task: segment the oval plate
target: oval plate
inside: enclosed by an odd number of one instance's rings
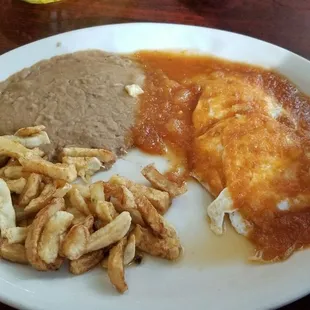
[[[277,307],[294,300],[310,292],[309,269],[310,251],[303,251],[296,254],[286,262],[269,265],[252,265],[247,263],[247,247],[244,240],[233,231],[222,237],[216,237],[209,231],[205,208],[212,199],[197,183],[189,182],[189,192],[175,200],[166,218],[176,226],[185,249],[184,257],[178,262],[172,263],[147,257],[141,266],[127,268],[126,275],[129,291],[120,297],[110,284],[106,272],[99,268],[82,276],[73,276],[64,268],[58,272],[41,273],[33,270],[29,267],[16,265],[1,261],[0,268],[0,300],[19,308],[35,310],[73,309],[77,310],[94,309],[129,309],[140,310],[177,309],[236,309],[240,310],[263,309]],[[272,68],[286,75],[304,91],[308,88],[309,82],[310,62],[286,50],[262,41],[241,35],[212,29],[190,26],[163,24],[136,23],[104,26],[79,30],[47,38],[22,47],[0,56],[0,81],[13,73],[39,61],[56,55],[94,48],[112,52],[127,53],[143,49],[164,50],[187,50],[214,55],[236,61],[240,61]],[[165,163],[164,159],[151,157],[134,150],[125,158],[118,161],[111,171],[98,174],[94,179],[106,179],[116,172],[142,182],[142,178],[138,171],[146,164],[153,162],[160,168],[164,168]]]

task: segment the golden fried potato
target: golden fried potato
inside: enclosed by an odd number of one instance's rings
[[[57,185],[57,190],[55,192],[53,196],[57,198],[61,198],[65,197],[68,192],[72,189],[72,185],[68,183],[65,183],[58,187]]]
[[[39,133],[45,130],[47,128],[43,125],[36,125],[38,126],[28,127],[20,128],[20,129],[16,131],[15,136],[24,137],[28,137]]]
[[[126,281],[125,283],[124,266],[124,250],[126,243],[126,237],[120,240],[110,251],[108,261],[108,275],[112,284],[120,293],[124,293],[128,288]]]
[[[131,218],[129,212],[123,212],[114,219],[114,220],[102,228],[93,233],[90,237],[87,246],[87,252],[91,252],[97,250],[102,249],[122,239],[126,235],[130,228],[131,222]]]
[[[17,159],[29,157],[33,157],[37,156],[36,153],[29,149],[28,149],[21,144],[15,141],[13,141],[4,137],[0,137],[0,156],[4,155],[5,156],[12,157]]]
[[[78,176],[80,176],[84,182],[88,183],[90,181],[90,177],[92,176],[101,169],[102,165],[99,159],[95,157],[71,157],[65,156],[62,158],[62,162],[66,164],[71,164],[75,166],[77,171]]]
[[[9,244],[7,240],[2,240],[0,243],[0,257],[1,257],[6,260],[16,263],[24,264],[28,264],[28,261],[26,255],[25,246],[21,244]]]
[[[137,207],[134,196],[131,191],[124,186],[121,186],[122,196],[122,200],[116,202],[114,199],[113,202],[115,202],[115,206],[116,210],[120,213],[124,211],[125,211],[129,212],[132,218],[132,222],[135,224],[138,224],[142,226],[146,226],[145,225],[144,221]]]
[[[50,264],[54,263],[58,256],[60,244],[60,236],[64,234],[70,226],[73,219],[73,215],[67,212],[63,211],[58,211],[49,219],[44,228],[38,245],[38,253],[40,257],[45,263]]]
[[[153,187],[160,190],[165,191],[169,193],[170,197],[174,198],[175,197],[184,194],[187,190],[187,189],[184,183],[181,187],[176,183],[169,180],[157,170],[154,166],[155,165],[149,165],[145,167],[144,167],[142,171],[141,172],[144,177],[150,182]]]
[[[135,252],[136,247],[135,236],[134,234],[131,234],[128,239],[124,251],[124,264],[125,266],[130,264],[133,260],[135,256],[136,250]]]
[[[136,241],[136,246],[138,249],[151,255],[161,257],[170,260],[175,260],[179,258],[182,252],[182,248],[180,243],[177,238],[165,238],[165,239],[158,237],[154,236],[151,231],[138,225],[137,225],[135,229],[131,233],[135,235]]]
[[[75,157],[95,157],[99,159],[102,163],[107,164],[111,164],[115,162],[116,160],[116,155],[113,153],[107,150],[103,149],[95,149],[85,148],[73,147],[71,148],[64,148],[63,150],[63,154],[64,156]]]
[[[169,194],[165,192],[149,187],[139,184],[137,184],[123,177],[116,175],[112,177],[111,177],[108,183],[122,185],[126,187],[132,192],[134,196],[139,195],[137,196],[143,195],[147,197],[149,201],[153,204],[160,214],[164,214],[168,209],[171,204],[171,200]]]
[[[19,143],[25,147],[30,149],[38,147],[41,145],[50,144],[50,140],[46,132],[45,131],[41,131],[43,132],[40,132],[31,136],[23,137],[13,135],[9,135],[3,136],[5,138],[13,141]]]
[[[77,188],[72,188],[69,192],[68,194],[69,200],[72,206],[74,207],[86,216],[91,214],[87,204],[85,200]]]
[[[9,228],[2,230],[1,234],[3,238],[7,239],[8,243],[8,244],[23,243],[25,242],[29,228],[27,227],[13,227]]]
[[[10,179],[18,179],[29,176],[28,175],[28,173],[25,173],[23,168],[22,166],[18,166],[14,165],[15,166],[9,166],[4,169],[3,172],[4,177]]]
[[[89,229],[85,226],[81,224],[77,225],[74,225],[70,230],[64,239],[62,245],[61,253],[66,257],[71,260],[75,260],[80,258],[80,257],[86,253],[86,249],[90,234]]]
[[[27,180],[27,182],[19,198],[19,206],[25,206],[29,204],[31,200],[37,197],[39,193],[40,188],[40,184],[42,180],[42,179],[41,175],[35,173],[31,173]]]
[[[72,220],[72,225],[83,224],[87,217],[84,213],[80,212],[79,210],[74,207],[69,207],[65,210],[70,213],[74,216],[73,222]]]
[[[6,183],[3,179],[0,179],[0,232],[4,229],[14,227],[16,227],[15,210],[13,206],[10,191]]]
[[[88,184],[84,185],[86,184],[72,184],[72,189],[77,189],[83,197],[85,199],[90,199],[90,188]]]
[[[13,180],[6,180],[7,185],[12,193],[21,194],[23,191],[27,181],[25,178],[21,177],[21,178]]]
[[[84,255],[78,259],[70,261],[69,265],[69,269],[72,274],[79,275],[84,273],[94,268],[101,262],[104,257],[104,251],[102,250],[98,250]]]
[[[76,169],[74,165],[60,164],[59,163],[55,164],[43,159],[39,157],[28,156],[27,158],[19,158],[19,161],[23,167],[23,171],[29,172],[36,173],[44,175],[53,179],[59,179],[64,180],[68,182],[74,182],[77,178],[77,173]]]
[[[62,263],[63,259],[57,258],[53,264],[46,264],[40,257],[38,253],[38,245],[41,235],[46,224],[49,220],[56,212],[64,210],[65,206],[64,199],[62,198],[54,198],[50,203],[37,214],[29,229],[25,243],[26,251],[26,255],[29,262],[34,268],[40,271],[55,270],[59,268]]]
[[[46,184],[43,190],[39,196],[31,200],[29,204],[26,206],[24,210],[26,215],[34,214],[46,206],[53,197],[56,191],[56,187],[54,184],[50,183],[51,184]]]
[[[135,199],[137,206],[138,209],[141,214],[144,221],[152,230],[154,234],[155,235],[163,238],[170,237],[175,237],[176,235],[174,228],[169,225],[163,217],[159,214],[155,208],[148,199],[144,196],[140,196]]]

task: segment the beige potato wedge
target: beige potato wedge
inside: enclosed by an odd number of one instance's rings
[[[92,176],[102,168],[102,165],[99,159],[95,157],[71,157],[65,156],[62,158],[62,162],[66,164],[71,164],[75,166],[77,171],[78,176],[80,176],[84,182],[88,183],[90,181],[90,177]]]
[[[95,149],[85,148],[73,147],[71,148],[64,148],[63,151],[64,156],[75,157],[95,157],[99,159],[102,163],[107,164],[111,164],[115,162],[116,160],[116,155],[110,151],[103,149]]]
[[[93,184],[91,184],[89,188],[90,192],[91,202],[94,204],[98,203],[100,201],[105,201],[104,184],[104,183],[100,181]]]
[[[136,247],[135,236],[134,234],[131,234],[128,239],[124,251],[124,264],[125,266],[130,264],[133,260],[135,256],[136,250],[135,252]]]
[[[22,166],[8,166],[8,167],[4,169],[3,174],[5,178],[12,179],[19,179],[25,177],[27,177],[28,173],[25,172]]]
[[[135,235],[136,241],[136,247],[140,250],[153,256],[157,256],[166,259],[171,260],[175,260],[179,258],[182,252],[182,248],[180,243],[177,238],[165,238],[165,239],[154,236],[151,231],[146,228],[144,228],[139,225],[137,225],[135,229],[131,233]]]
[[[181,186],[176,183],[169,180],[162,174],[151,164],[143,168],[141,172],[144,177],[150,182],[153,187],[162,191],[165,191],[169,193],[170,197],[174,198],[175,197],[184,194],[187,190],[185,183]]]
[[[68,183],[64,183],[62,186],[58,187],[53,196],[57,198],[61,198],[65,197],[68,192],[72,189],[72,185]]]
[[[25,246],[21,244],[9,244],[7,240],[2,240],[0,243],[0,257],[1,257],[6,260],[16,263],[23,264],[28,264],[28,259],[27,261]]]
[[[2,233],[2,237],[6,239],[7,239],[8,243],[9,244],[24,243],[26,239],[29,228],[27,227],[11,227],[13,228],[8,228],[3,230]]]
[[[28,137],[39,133],[45,130],[47,128],[43,125],[36,125],[38,126],[29,127],[25,127],[18,129],[14,135],[16,136],[23,137]]]
[[[85,200],[77,188],[72,188],[69,192],[68,194],[69,200],[72,206],[74,207],[85,215],[87,215],[86,216],[91,214],[87,204]]]
[[[38,253],[40,257],[45,263],[50,264],[54,263],[58,256],[60,244],[60,236],[65,233],[70,226],[73,219],[73,215],[67,212],[63,211],[58,211],[49,219],[44,228],[38,245]]]
[[[50,140],[46,132],[45,131],[41,131],[43,132],[40,132],[31,136],[23,137],[12,135],[7,135],[2,137],[4,137],[15,142],[19,143],[25,147],[30,149],[38,147],[42,145],[50,144]]]
[[[97,250],[102,249],[122,239],[126,235],[130,228],[131,222],[131,218],[129,212],[123,212],[114,219],[114,220],[102,228],[93,233],[90,237],[88,241],[87,248],[87,252],[91,252]]]
[[[69,265],[69,269],[72,274],[79,275],[85,273],[94,268],[101,262],[104,257],[104,251],[102,250],[98,250],[84,255],[78,259],[70,261]]]
[[[132,221],[134,224],[138,224],[142,226],[146,226],[140,212],[139,211],[136,204],[134,196],[131,191],[126,188],[125,186],[121,186],[122,194],[122,201],[117,203],[115,203],[115,206],[116,210],[120,213],[124,211],[128,211],[132,217]]]
[[[91,233],[93,232],[94,218],[92,215],[90,215],[86,217],[82,223],[90,232]]]
[[[71,260],[75,260],[80,258],[80,257],[86,253],[86,249],[90,234],[89,229],[80,223],[79,225],[74,225],[70,230],[63,241],[62,246],[61,253],[66,257]]]
[[[46,206],[51,200],[56,191],[56,187],[54,184],[50,183],[51,184],[46,184],[43,190],[39,196],[31,200],[29,204],[26,206],[24,210],[27,215],[32,214],[34,214]]]
[[[125,283],[124,266],[124,250],[126,243],[126,238],[122,238],[110,251],[108,261],[108,275],[112,284],[117,289],[119,293],[124,293],[128,288],[126,281]]]
[[[163,217],[159,214],[155,208],[148,199],[144,196],[140,196],[135,199],[137,206],[138,209],[141,214],[144,221],[152,230],[154,234],[155,235],[163,238],[170,237],[174,237],[177,235],[176,232],[173,227],[169,225]]]
[[[15,141],[13,141],[4,137],[0,137],[0,156],[4,155],[5,156],[12,157],[18,159],[27,157],[36,156],[35,152],[32,152],[34,151],[28,149],[21,144]]]
[[[64,199],[62,198],[54,198],[50,203],[37,214],[29,229],[25,243],[26,251],[26,255],[29,262],[34,268],[40,271],[55,270],[59,268],[63,260],[61,258],[57,258],[54,264],[46,264],[40,257],[38,253],[38,246],[41,235],[46,224],[49,220],[56,212],[64,210],[65,206]]]
[[[74,216],[73,222],[72,220],[72,225],[83,224],[86,219],[86,215],[83,213],[82,213],[77,209],[73,207],[70,207],[65,210],[70,213]]]
[[[77,189],[83,197],[85,199],[90,199],[90,188],[88,184],[87,185],[83,184],[72,184],[72,189]]]
[[[29,156],[26,158],[19,158],[19,162],[20,162],[24,169],[22,170],[30,172],[44,175],[53,179],[59,179],[64,180],[70,183],[77,179],[77,173],[76,169],[74,165],[60,164],[59,163],[55,164],[43,159],[38,157]]]
[[[156,189],[132,182],[132,181],[118,175],[117,175],[110,177],[109,183],[114,184],[122,185],[128,188],[134,195],[134,196],[139,195],[137,196],[144,195],[151,202],[161,215],[162,214],[163,214],[167,211],[171,204],[171,200],[169,194],[166,192],[161,191]]]
[[[21,206],[23,207],[28,205],[32,199],[36,198],[39,194],[40,186],[42,179],[41,175],[35,173],[31,173],[27,180],[27,182],[19,198],[19,206]]]
[[[10,191],[6,183],[3,179],[0,179],[0,231],[1,233],[3,229],[11,228],[12,227],[16,227],[16,221],[15,210],[13,206]]]
[[[14,180],[6,180],[7,186],[8,186],[10,191],[17,194],[21,194],[23,191],[27,182],[27,180],[25,178],[21,177],[21,178]]]

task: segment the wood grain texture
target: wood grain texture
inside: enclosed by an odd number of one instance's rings
[[[281,46],[310,59],[310,42],[308,34],[310,30],[310,0],[174,0],[68,0],[53,4],[45,5],[31,5],[18,0],[0,0],[0,54],[27,43],[52,35],[75,29],[106,24],[143,21],[150,22],[161,22],[178,23],[205,26],[232,31],[252,36]],[[283,310],[310,309],[310,295],[300,301],[283,308]],[[0,310],[13,309],[0,303]]]

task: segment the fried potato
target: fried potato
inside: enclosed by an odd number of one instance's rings
[[[92,176],[98,171],[101,169],[102,165],[99,159],[95,157],[71,157],[65,156],[62,158],[62,162],[68,164],[72,164],[76,167],[77,173],[82,179],[84,181],[87,183],[89,182],[91,176]]]
[[[45,130],[47,128],[43,125],[36,125],[38,126],[28,127],[20,128],[20,129],[16,131],[15,136],[24,137],[28,137],[39,133]]]
[[[86,217],[82,223],[90,232],[91,233],[93,232],[94,218],[92,215],[90,215]]]
[[[53,179],[59,179],[64,180],[68,182],[72,182],[77,179],[77,173],[76,169],[74,165],[60,164],[59,163],[55,164],[38,157],[29,156],[26,158],[19,158],[19,160],[24,169],[22,170],[26,171],[41,174],[49,177]]]
[[[19,198],[19,206],[25,206],[29,204],[31,200],[37,197],[39,193],[40,188],[40,184],[42,179],[41,175],[35,173],[31,173],[27,180],[27,182]]]
[[[65,210],[70,213],[74,216],[73,222],[72,220],[72,225],[83,224],[86,219],[87,218],[85,214],[81,212],[77,209],[74,207],[70,207]]]
[[[125,283],[124,268],[124,250],[126,243],[126,237],[120,240],[110,251],[108,261],[108,275],[112,284],[120,293],[124,293],[128,288],[126,281]]]
[[[6,183],[3,179],[0,179],[0,232],[2,232],[2,230],[7,228],[16,227],[16,221],[15,210],[13,206],[10,191]]]
[[[71,260],[75,260],[80,258],[80,257],[86,253],[86,251],[87,243],[89,239],[90,233],[88,228],[82,224],[78,224],[80,225],[74,225],[70,230],[63,241],[62,246],[61,253],[66,257]]]
[[[90,199],[90,189],[89,185],[79,184],[72,184],[72,189],[77,189],[83,197],[85,199]]]
[[[10,157],[16,158],[17,159],[34,156],[37,156],[36,153],[31,150],[28,149],[21,144],[15,141],[13,141],[4,137],[0,137],[0,156],[3,155]]]
[[[117,203],[115,203],[115,206],[116,210],[120,213],[124,211],[128,211],[129,212],[131,217],[134,224],[138,224],[142,226],[146,226],[145,225],[144,221],[137,207],[134,196],[131,191],[126,188],[125,186],[121,186],[122,194],[122,201]]]
[[[87,246],[87,252],[91,252],[97,250],[102,249],[122,239],[126,235],[129,230],[131,223],[131,218],[129,212],[123,212],[114,219],[114,220],[102,228],[93,233],[90,237]]]
[[[79,258],[80,259],[70,261],[69,265],[69,269],[72,274],[79,275],[84,273],[92,269],[98,265],[102,260],[104,257],[104,251],[102,250],[99,250],[86,254]]]
[[[26,215],[33,214],[37,212],[43,208],[49,203],[56,191],[56,187],[54,184],[50,183],[51,184],[46,184],[43,190],[40,195],[36,198],[32,199],[28,205],[26,206],[24,210]]]
[[[97,149],[83,148],[73,147],[71,148],[64,148],[63,151],[64,156],[75,157],[95,157],[99,159],[102,163],[107,164],[111,164],[115,162],[116,160],[116,155],[110,151],[103,149]]]
[[[28,148],[32,149],[33,148],[38,147],[41,145],[50,144],[50,140],[46,132],[45,131],[41,131],[43,132],[40,132],[31,136],[23,137],[13,135],[9,135],[3,136],[5,138],[12,141],[19,143],[25,147]]]
[[[49,219],[44,228],[39,242],[38,249],[38,253],[40,257],[45,263],[50,264],[55,262],[58,256],[60,244],[60,236],[65,233],[70,226],[73,219],[73,215],[67,212],[63,211],[58,211]]]
[[[90,210],[94,216],[98,217],[101,220],[105,223],[108,223],[112,221],[116,216],[116,212],[112,203],[110,202],[105,201],[105,197],[104,190],[102,182],[98,182],[93,184],[90,186],[91,199]]]
[[[90,186],[89,188],[90,192],[91,202],[94,204],[98,203],[100,201],[105,201],[104,184],[104,183],[100,181],[95,183],[91,185]]]
[[[184,183],[181,187],[176,183],[169,180],[157,170],[154,166],[155,165],[146,165],[141,172],[144,177],[150,182],[153,187],[162,191],[165,191],[169,193],[170,197],[174,198],[175,197],[184,194],[187,190],[187,189]]]
[[[23,191],[25,187],[27,180],[25,178],[21,177],[21,178],[14,180],[6,180],[7,185],[10,191],[17,194],[21,194]]]
[[[159,214],[155,208],[148,199],[144,196],[140,196],[135,199],[137,206],[138,209],[141,214],[144,221],[152,230],[154,234],[155,235],[163,238],[170,237],[174,237],[177,235],[173,227],[169,225],[163,217]]]
[[[139,225],[137,225],[135,229],[131,233],[135,235],[136,241],[136,247],[140,250],[153,256],[156,256],[170,260],[175,260],[181,256],[182,250],[181,244],[177,238],[165,238],[165,239],[154,236],[148,229],[144,228]]]
[[[0,257],[1,257],[6,260],[16,263],[24,264],[28,264],[28,261],[26,255],[25,246],[21,244],[9,244],[7,240],[2,240],[2,242],[0,242]]]
[[[25,173],[22,166],[8,166],[10,167],[6,167],[3,172],[4,177],[10,179],[18,179],[27,176],[27,173]]]
[[[8,243],[8,244],[23,243],[26,239],[29,228],[27,227],[12,227],[10,228],[4,229],[1,234],[3,238],[7,239]]]
[[[64,210],[65,206],[64,199],[62,198],[54,198],[48,205],[37,214],[33,222],[29,228],[25,244],[26,250],[26,255],[29,262],[34,268],[40,271],[55,270],[59,268],[63,260],[61,258],[57,258],[53,264],[46,264],[40,257],[38,253],[38,246],[41,235],[46,224],[49,220],[56,212]]]
[[[164,214],[168,209],[171,204],[171,200],[169,194],[165,192],[152,188],[139,184],[137,184],[125,178],[118,175],[117,175],[110,177],[112,178],[108,181],[112,184],[124,185],[125,186],[135,195],[145,195],[158,211],[160,214]]]
[[[68,196],[69,194],[69,200],[72,206],[79,210],[81,212],[85,215],[90,215],[90,211],[87,204],[85,200],[77,188],[73,188],[69,191]]]
[[[134,234],[131,234],[128,239],[127,243],[125,247],[124,254],[124,264],[125,266],[131,263],[133,260],[135,256],[135,251],[136,247],[135,236]]]
[[[72,189],[72,185],[68,183],[65,183],[59,187],[57,187],[57,189],[54,194],[53,196],[57,198],[62,198]]]

